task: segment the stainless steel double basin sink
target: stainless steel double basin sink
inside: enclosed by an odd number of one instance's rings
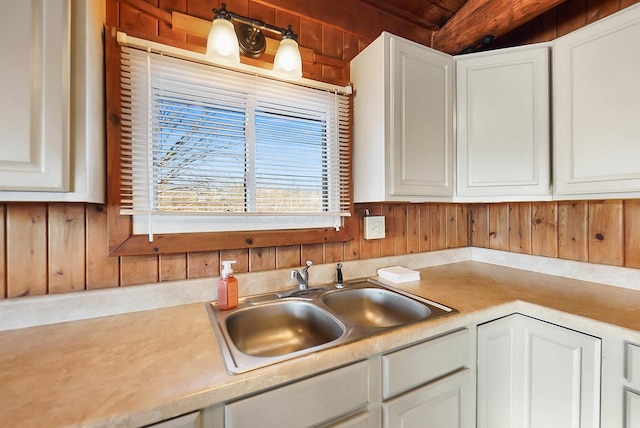
[[[206,305],[211,323],[225,360],[227,370],[231,373],[241,373],[313,352],[351,342],[402,326],[423,320],[456,313],[456,310],[411,294],[371,279],[365,279],[345,284],[345,288],[335,289],[321,288],[302,293],[294,293],[293,297],[279,298],[273,293],[241,299],[237,309],[221,312],[213,302]]]

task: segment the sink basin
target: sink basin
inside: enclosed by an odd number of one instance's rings
[[[456,313],[456,310],[371,279],[364,279],[348,283],[341,289],[318,288],[312,293],[283,294],[291,297],[278,298],[276,294],[265,294],[241,299],[237,308],[229,311],[220,311],[214,303],[205,305],[228,371],[232,373],[242,373],[299,356],[352,342],[416,322]]]
[[[322,299],[325,304],[340,317],[344,317],[359,325],[381,327],[388,327],[406,324],[427,318],[431,313],[430,308],[417,301],[386,289],[376,288],[359,288],[342,290],[326,294]]]
[[[324,310],[317,306],[305,301],[289,301],[285,300],[262,306],[251,307],[234,313],[227,317],[225,321],[226,327],[229,337],[239,351],[249,355],[261,357],[273,357],[292,353],[301,350],[314,347],[338,339],[345,331],[344,326],[336,319]]]

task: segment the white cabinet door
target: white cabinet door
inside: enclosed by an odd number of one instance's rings
[[[473,419],[466,411],[469,389],[473,388],[469,369],[465,369],[435,382],[422,387],[383,403],[383,427],[388,428],[400,427],[411,428],[435,427],[440,428],[469,428],[474,426]]]
[[[355,202],[452,200],[453,192],[453,57],[388,33],[384,33],[351,61],[351,79],[354,85],[354,149],[353,172]]]
[[[478,331],[478,428],[595,428],[600,426],[600,380],[601,342],[598,338],[521,315],[513,315],[479,326]]]
[[[549,47],[534,45],[455,57],[456,64],[457,128],[457,195],[472,200],[490,201],[551,199],[550,176],[550,82]]]
[[[105,136],[103,61],[104,50],[102,38],[105,10],[105,0],[26,0],[22,1],[3,1],[3,12],[0,17],[0,36],[6,41],[0,48],[0,173],[0,201],[54,201],[103,203],[105,199]]]
[[[390,176],[389,191],[392,196],[410,197],[415,196],[453,196],[453,99],[453,58],[411,42],[396,38],[390,38],[390,111],[391,117],[389,121],[391,138],[390,159]]]
[[[269,426],[280,427],[304,427],[321,425],[364,410],[369,403],[369,361],[363,361],[259,394],[224,405],[224,426],[228,428]]]
[[[2,96],[0,103],[0,190],[27,190],[66,191],[69,186],[69,168],[70,62],[70,49],[71,31],[70,20],[71,0],[24,0],[20,1],[3,1],[0,22],[0,38],[4,41],[0,47],[0,92]]]
[[[585,198],[615,198],[640,196],[640,104],[640,50],[637,45],[640,38],[640,5],[635,5],[555,40],[553,45],[554,137],[554,196],[558,199]]]

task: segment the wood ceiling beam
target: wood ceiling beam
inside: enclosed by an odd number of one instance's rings
[[[481,38],[486,35],[492,35],[496,38],[507,33],[513,29],[522,25],[563,2],[565,0],[468,0],[450,20],[433,36],[432,47],[437,50],[451,54],[458,53],[467,47],[476,45]]]

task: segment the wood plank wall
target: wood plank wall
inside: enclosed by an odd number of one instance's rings
[[[640,268],[640,199],[629,200],[538,202],[487,204],[475,204],[468,206],[471,222],[471,246],[521,253],[609,265]]]
[[[109,257],[106,208],[100,205],[84,204],[9,203],[0,205],[0,298],[84,290],[218,275],[220,258],[237,258],[236,271],[244,272],[299,266],[305,260],[326,263],[473,245],[516,252],[640,268],[640,201],[585,201],[478,205],[454,204],[357,204],[355,215],[361,216],[365,209],[386,216],[387,236],[384,240],[366,241],[359,236],[350,242],[147,256]],[[348,80],[348,61],[365,47],[385,26],[380,22],[379,28],[360,33],[270,7],[260,0],[226,0],[230,10],[278,25],[292,24],[300,30],[300,44],[334,60],[304,64],[305,76],[327,80]],[[219,7],[219,1],[185,0],[107,0],[107,24],[135,30],[148,29],[159,37],[203,44],[203,40],[193,42],[186,34],[172,30],[166,21],[172,9],[210,20],[212,7]],[[559,7],[542,16],[519,32],[513,32],[507,44],[550,40],[637,1],[633,0],[569,0]],[[368,20],[372,27],[377,20]]]
[[[162,255],[109,257],[106,207],[93,204],[54,204],[35,203],[0,205],[0,219],[4,227],[0,227],[0,297],[12,297],[47,294],[214,276],[219,274],[220,259],[235,259],[239,262],[233,267],[236,272],[251,272],[300,266],[307,259],[319,264],[468,246],[468,213],[466,204],[357,204],[354,215],[363,216],[367,208],[371,214],[386,215],[386,235],[384,239],[367,241],[359,237],[353,241],[336,243],[184,253]]]

